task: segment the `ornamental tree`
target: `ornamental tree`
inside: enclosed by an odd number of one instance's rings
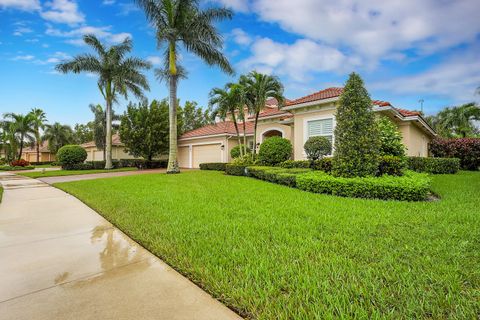
[[[388,118],[384,116],[378,119],[377,118],[377,123],[379,131],[380,145],[380,156],[390,156],[405,157],[405,147],[402,142],[402,135],[397,129],[396,125]]]
[[[146,100],[144,102],[137,104],[130,103],[127,107],[127,109],[122,118],[119,130],[121,140],[124,145],[127,152],[136,157],[142,157],[147,160],[151,161],[154,157],[167,153],[169,145],[168,135],[169,131],[168,103],[165,99],[160,102],[153,100],[149,106]]]
[[[308,159],[314,161],[322,158],[326,155],[330,154],[332,147],[330,141],[326,138],[322,136],[316,136],[308,138],[304,145],[304,149]]]
[[[379,153],[380,143],[377,126],[371,100],[368,91],[365,89],[363,81],[358,74],[352,73],[349,78],[340,97],[339,105],[337,109],[336,117],[335,138],[335,150],[333,162],[333,174],[337,176],[348,177],[359,177],[372,176],[376,174],[379,163]]]

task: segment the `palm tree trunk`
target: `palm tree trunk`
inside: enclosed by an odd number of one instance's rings
[[[257,142],[256,144],[257,134],[257,128],[259,113],[261,112],[256,112],[255,116],[254,129],[254,139],[253,144],[254,142],[253,149],[253,154],[256,155],[256,150]]]
[[[246,126],[245,119],[242,120],[243,124],[243,144],[244,154],[247,154],[247,148],[246,131]]]
[[[177,95],[176,97],[177,89],[177,85],[176,80],[174,75],[170,75],[169,80],[169,129],[169,158],[167,170],[167,174],[179,173],[180,172],[177,159],[177,110],[176,106],[177,102]]]
[[[112,169],[112,107],[110,99],[110,95],[108,95],[106,101],[106,138],[105,151],[106,155],[105,164],[105,169]]]
[[[232,119],[234,123],[234,125],[236,132],[238,144],[239,146],[240,156],[243,156],[243,152],[241,146],[241,141],[240,134],[238,126],[236,117],[235,116],[234,112],[232,112]]]
[[[36,142],[36,159],[37,163],[40,162],[40,148],[39,137],[39,133],[37,133]]]
[[[24,135],[21,135],[20,146],[19,154],[18,155],[18,159],[16,160],[20,160],[22,155],[24,143]]]
[[[169,75],[170,73],[169,82],[169,157],[167,169],[167,174],[180,173],[177,157],[177,71],[176,62],[175,43],[170,41],[169,46]]]

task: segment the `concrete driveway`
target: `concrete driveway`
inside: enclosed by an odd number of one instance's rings
[[[6,173],[0,173],[0,182],[5,190],[0,210],[0,319],[96,319],[240,319],[240,317],[135,242],[76,198],[43,182]]]

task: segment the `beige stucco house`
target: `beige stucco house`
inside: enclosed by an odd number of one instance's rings
[[[276,100],[270,99],[259,118],[256,142],[258,146],[264,139],[273,136],[279,136],[289,139],[292,143],[294,150],[293,156],[295,160],[307,159],[302,146],[310,136],[325,136],[334,144],[335,114],[342,88],[328,88],[294,100],[288,100],[283,108],[278,108]],[[200,163],[211,162],[231,162],[230,150],[238,144],[233,121],[220,122],[187,132],[179,138],[178,147],[178,158],[180,167],[189,168],[198,168]],[[404,144],[407,148],[407,155],[428,157],[428,143],[436,134],[418,112],[397,108],[385,101],[372,100],[374,112],[389,117],[397,126],[402,135]],[[250,146],[253,146],[253,117],[250,117],[245,130],[245,135]],[[241,125],[240,130],[243,136]]]
[[[113,134],[112,137],[112,160],[129,159],[135,159],[137,158],[125,152],[125,148],[123,143],[121,142],[119,134]],[[97,148],[94,141],[90,141],[81,145],[87,152],[87,157],[86,161],[104,161],[104,151]]]
[[[55,161],[56,159],[56,155],[50,151],[48,145],[48,141],[44,141],[40,146],[39,151],[39,161],[42,162],[46,162]],[[31,163],[33,163],[37,162],[37,151],[36,146],[30,146],[28,147],[23,149],[21,158]]]

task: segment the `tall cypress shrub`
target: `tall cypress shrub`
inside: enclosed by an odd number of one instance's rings
[[[363,81],[357,73],[351,73],[340,98],[336,116],[335,141],[335,148],[332,173],[337,176],[346,177],[362,177],[375,175],[378,169],[380,143],[377,126],[371,100],[368,91],[365,89]]]

